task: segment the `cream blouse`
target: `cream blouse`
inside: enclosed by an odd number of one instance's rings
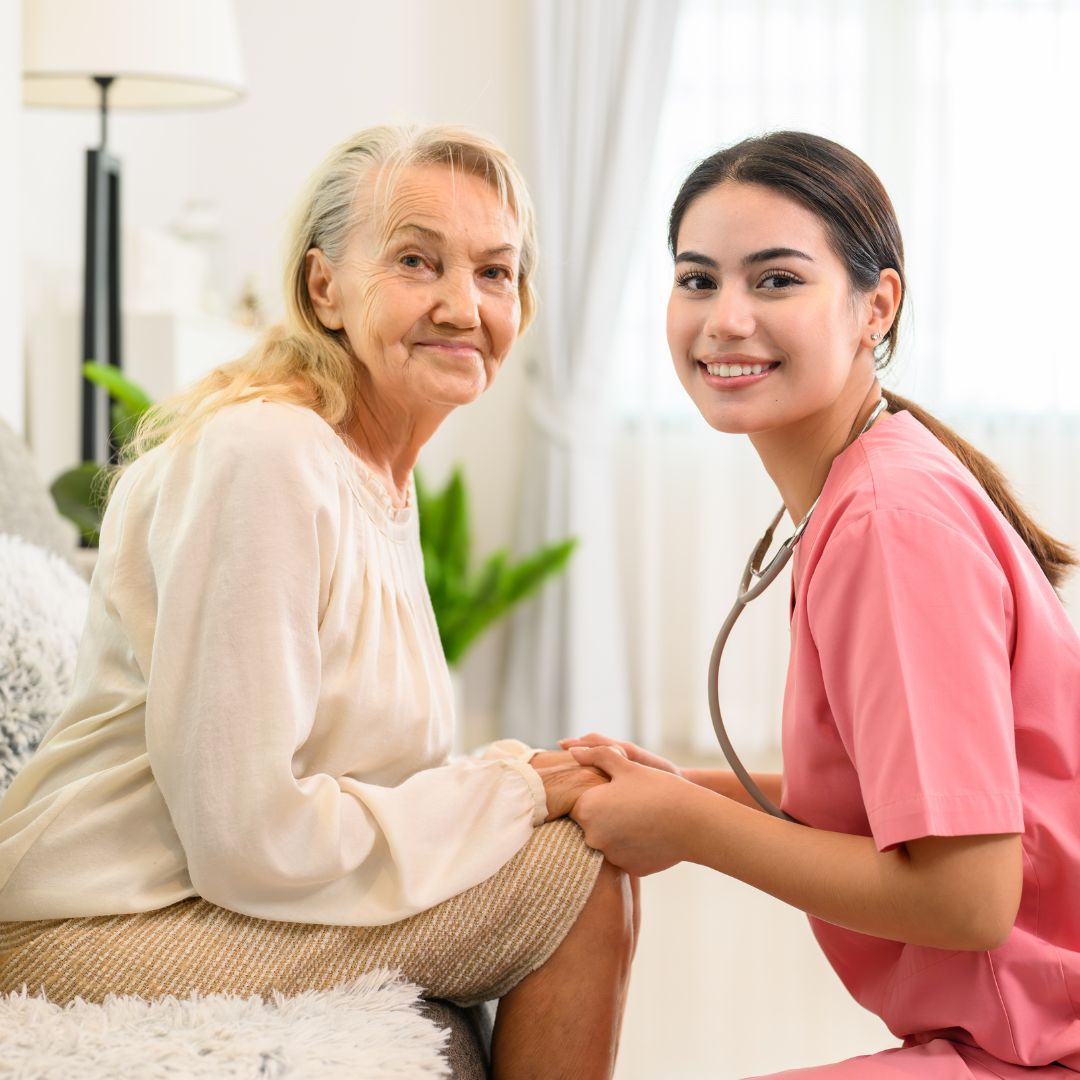
[[[371,926],[403,919],[487,879],[521,847],[546,814],[544,790],[523,744],[507,740],[470,759],[448,763],[453,718],[449,677],[425,583],[415,506],[394,510],[381,484],[316,413],[303,407],[258,401],[223,408],[192,440],[152,450],[129,467],[115,490],[104,522],[72,701],[0,804],[0,920],[25,920],[145,911],[197,895],[225,908],[268,919]]]

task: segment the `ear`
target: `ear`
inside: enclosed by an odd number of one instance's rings
[[[344,325],[341,309],[339,292],[334,274],[334,269],[321,250],[314,248],[308,251],[305,256],[305,267],[306,281],[309,297],[316,314],[322,324],[329,330],[341,330]]]
[[[867,307],[867,321],[864,327],[864,336],[868,347],[872,348],[887,335],[893,324],[902,298],[902,284],[898,273],[893,268],[885,268],[880,273],[878,285],[866,295]],[[880,335],[876,341],[870,338],[871,333]]]

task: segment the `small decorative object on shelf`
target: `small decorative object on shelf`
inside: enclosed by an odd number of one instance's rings
[[[257,279],[253,276],[247,276],[233,311],[233,319],[237,324],[246,328],[259,329],[266,325],[267,319],[262,300],[258,288]]]

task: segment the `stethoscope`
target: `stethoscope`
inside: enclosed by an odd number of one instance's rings
[[[712,720],[716,735],[727,762],[746,790],[767,813],[799,824],[796,819],[772,803],[753,780],[735,752],[725,727],[719,704],[718,677],[722,653],[732,629],[746,605],[761,595],[785,568],[805,530],[818,501],[816,498],[810,508],[764,569],[760,565],[771,545],[774,532],[787,509],[782,505],[749,557],[742,576],[735,601],[716,638],[709,663],[709,703]],[[887,406],[887,402],[883,396],[875,406],[861,429],[848,444],[863,435]]]

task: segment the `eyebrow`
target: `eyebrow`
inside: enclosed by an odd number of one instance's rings
[[[390,239],[402,232],[408,231],[418,233],[424,238],[435,243],[446,243],[446,236],[439,231],[428,227],[413,223],[405,223],[393,229]],[[487,249],[479,254],[484,258],[489,258],[507,254],[517,256],[518,248],[512,244],[506,244]]]
[[[797,258],[812,262],[813,258],[809,255],[797,249],[785,247],[772,247],[748,254],[741,261],[742,265],[746,267],[780,258]],[[693,251],[683,251],[676,256],[675,262],[686,262],[707,267],[718,271],[719,265],[716,260],[705,254]]]

